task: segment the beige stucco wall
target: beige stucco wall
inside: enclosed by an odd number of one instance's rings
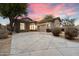
[[[55,20],[54,24],[53,22],[41,23],[42,24],[37,24],[36,23],[37,29],[36,27],[37,31],[42,32],[46,32],[46,29],[53,29],[55,27],[60,27],[60,25],[61,25],[59,20]],[[31,25],[36,25],[33,23],[30,24],[26,24],[25,28],[23,24],[21,26],[23,27],[19,27],[22,29],[31,30],[31,26],[30,28]],[[33,27],[34,27],[35,26],[33,26]]]
[[[55,27],[61,27],[61,22],[59,20],[55,20],[55,21],[51,23],[51,29],[53,29]]]
[[[46,32],[46,29],[51,29],[51,22],[46,22],[48,23],[44,23],[38,24],[38,31],[41,32]]]
[[[54,25],[54,26],[59,27],[60,27],[60,21],[59,20],[55,20]]]

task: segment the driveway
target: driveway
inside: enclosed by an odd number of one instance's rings
[[[72,55],[76,56],[74,55],[79,55],[79,41],[69,40],[65,39],[61,37],[56,37],[51,34],[52,33],[40,32],[26,32],[24,33],[14,34],[12,37],[11,50],[10,55],[14,56],[12,55],[17,56],[74,56]]]

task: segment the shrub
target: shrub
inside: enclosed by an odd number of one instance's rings
[[[65,30],[65,38],[70,39],[75,39],[73,38],[78,36],[78,30],[74,27],[66,27]]]
[[[0,39],[8,38],[8,32],[5,26],[1,26],[3,27],[0,27]]]
[[[52,32],[54,36],[59,36],[60,32],[61,34],[61,29],[62,28],[56,27],[52,29]]]
[[[46,29],[46,32],[51,32],[51,29]]]

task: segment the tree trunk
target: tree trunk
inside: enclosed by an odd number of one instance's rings
[[[16,18],[14,21],[14,31],[17,33],[21,32],[20,31],[20,24],[18,20]]]
[[[16,31],[14,32],[19,33],[20,29],[20,24],[18,20],[16,19],[11,18],[13,17],[9,17],[10,23],[10,30],[11,32]]]
[[[14,20],[10,17],[9,16],[10,24],[10,31],[13,32],[14,28],[13,26]]]

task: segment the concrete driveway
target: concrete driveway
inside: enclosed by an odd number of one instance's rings
[[[79,56],[79,42],[77,39],[76,41],[72,40],[68,40],[61,37],[56,37],[51,34],[52,33],[40,32],[26,32],[24,33],[14,34],[12,37],[11,50],[10,55],[14,56],[12,55],[17,56],[74,56],[72,55],[76,56],[74,55],[78,56],[77,55]]]

